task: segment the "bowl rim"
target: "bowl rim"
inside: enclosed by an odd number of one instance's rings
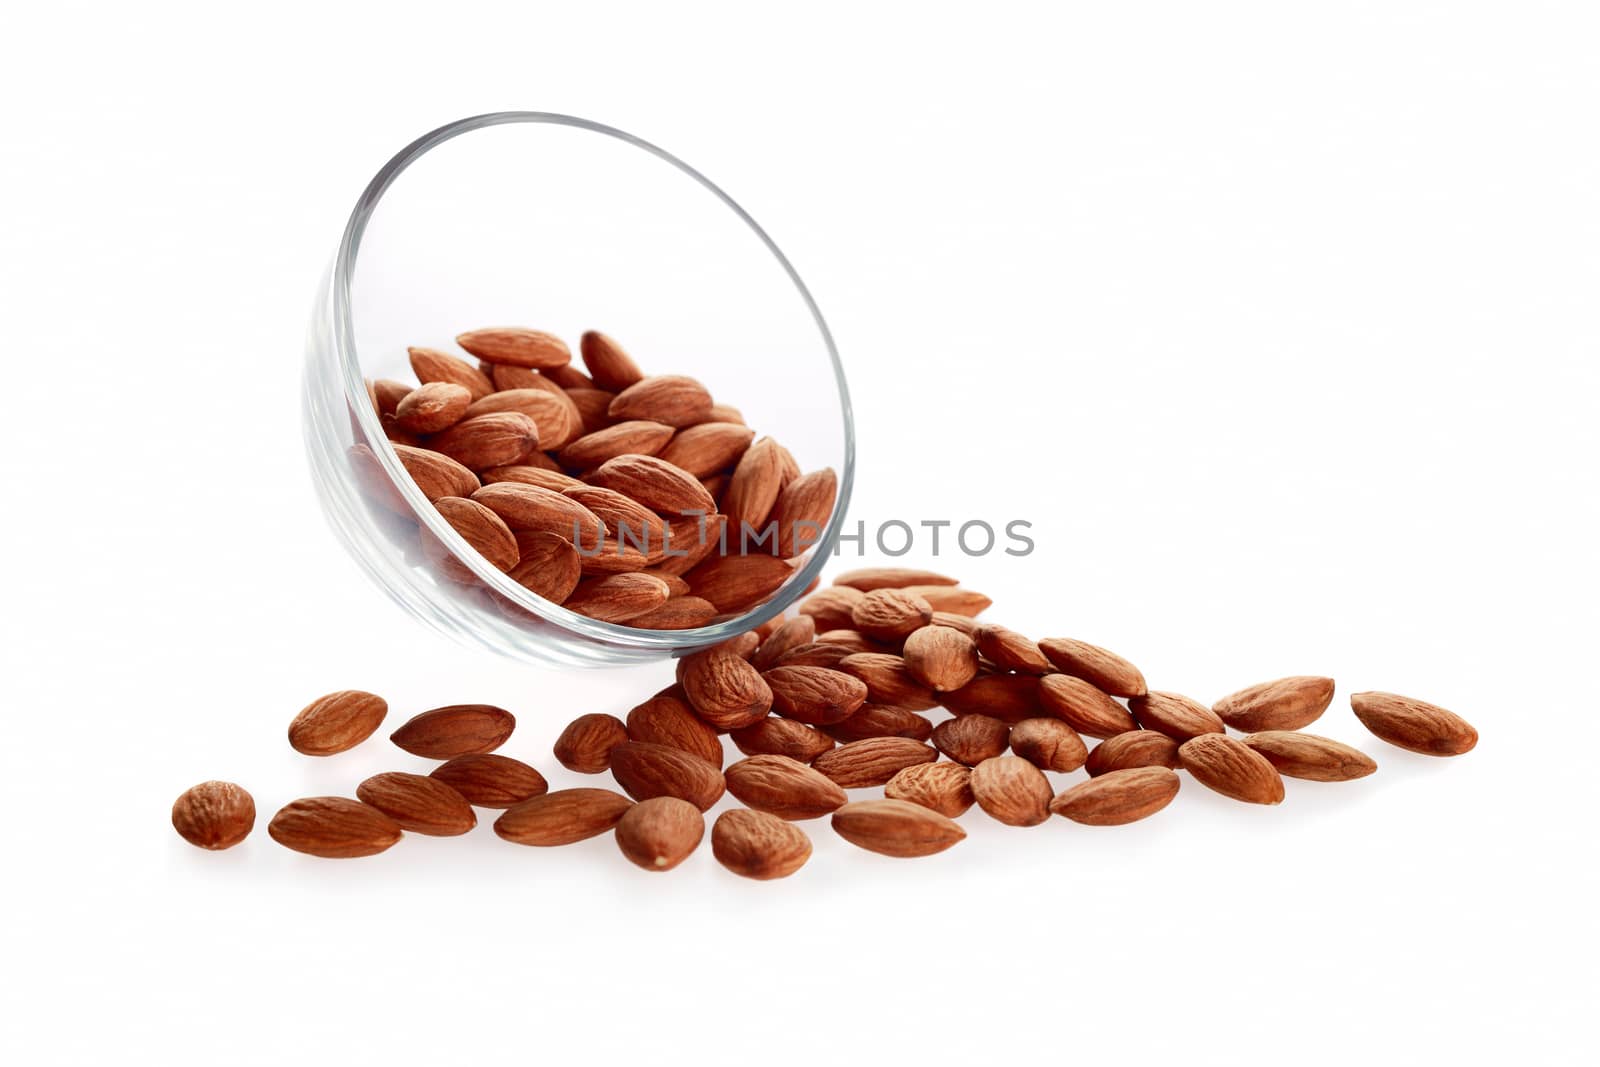
[[[657,145],[617,128],[575,116],[538,111],[502,111],[476,115],[450,122],[419,137],[393,156],[370,180],[349,216],[332,269],[332,338],[346,397],[377,459],[429,534],[441,541],[487,588],[533,615],[592,640],[633,649],[683,652],[713,644],[753,629],[782,613],[820,574],[836,544],[853,489],[855,458],[853,413],[847,384],[835,341],[811,293],[788,259],[764,230],[736,201],[699,171]],[[555,125],[607,136],[644,151],[678,169],[718,199],[746,225],[782,268],[814,321],[832,366],[840,400],[844,450],[833,514],[809,558],[786,583],[779,595],[740,615],[702,627],[677,630],[649,630],[589,618],[540,597],[488,564],[438,513],[404,469],[372,406],[356,355],[351,290],[362,239],[372,215],[389,187],[407,168],[431,150],[455,138],[477,130],[512,124]]]

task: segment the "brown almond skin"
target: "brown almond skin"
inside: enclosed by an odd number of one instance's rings
[[[695,715],[680,687],[671,686],[630,710],[626,722],[626,739],[677,748],[701,758],[720,770],[723,766],[724,750],[721,740],[714,729]]]
[[[729,735],[741,752],[749,756],[766,754],[787,756],[808,765],[818,756],[835,747],[833,738],[805,724],[773,716],[764,718],[746,727],[731,731]]]
[[[553,754],[563,767],[578,773],[597,774],[609,769],[611,750],[628,740],[630,735],[623,722],[614,716],[602,713],[589,713],[578,717],[566,726],[553,745]]]
[[[938,701],[933,692],[910,674],[902,656],[882,653],[855,653],[842,658],[837,665],[838,669],[863,681],[868,688],[868,699],[875,703],[905,708],[909,710],[926,710],[938,706]]]
[[[425,497],[431,502],[444,497],[469,497],[480,488],[479,479],[471,470],[448,456],[422,448],[397,443],[392,446],[398,458]]]
[[[391,741],[402,749],[414,755],[429,759],[447,760],[462,755],[492,751],[500,746],[511,734],[515,726],[515,717],[506,710],[486,704],[463,704],[441,707],[424,712],[409,720],[391,735]]]
[[[735,730],[749,725],[766,716],[772,708],[773,694],[765,679],[746,659],[719,645],[687,656],[678,662],[677,677],[689,703],[699,717],[719,730]]]
[[[713,402],[709,392],[695,379],[680,375],[661,375],[644,378],[619,392],[609,405],[608,414],[613,419],[639,419],[655,421],[679,429],[703,423],[709,418]]]
[[[688,595],[671,597],[665,604],[642,615],[627,619],[627,625],[639,629],[668,630],[681,630],[699,628],[710,624],[719,613],[713,604],[700,598]]]
[[[820,543],[833,509],[837,493],[837,476],[830,467],[798,477],[782,489],[773,510],[773,519],[778,525],[777,539],[778,555],[785,560],[802,554],[810,548]]]
[[[834,812],[831,818],[833,830],[846,840],[864,849],[895,858],[911,858],[931,855],[944,851],[965,838],[965,831],[948,818],[930,809],[904,800],[882,799],[849,803]]]
[[[692,593],[713,603],[719,611],[731,614],[746,611],[763,601],[793,577],[794,571],[786,561],[764,554],[734,555],[723,556],[712,555],[684,574]],[[730,530],[729,551],[737,553],[737,544]]]
[[[518,411],[532,419],[538,429],[540,449],[546,451],[560,449],[583,432],[580,413],[563,391],[544,388],[521,388],[500,391],[471,403],[464,413],[464,418],[504,411]],[[542,462],[544,451],[532,453],[524,462],[530,465]],[[493,470],[513,469],[507,466]]]
[[[867,685],[859,679],[843,672],[821,667],[787,666],[772,669],[762,675],[772,692],[772,710],[777,714],[813,725],[825,726],[849,719],[867,700]]]
[[[901,769],[915,764],[932,762],[938,758],[938,752],[926,744],[909,738],[895,737],[878,737],[847,743],[820,755],[811,763],[815,769],[845,789],[883,786]]]
[[[496,482],[482,487],[471,494],[472,499],[493,511],[515,532],[540,531],[557,535],[592,552],[601,546],[603,525],[599,517],[563,492],[521,482]]]
[[[1377,764],[1371,757],[1348,745],[1326,738],[1293,731],[1263,731],[1243,738],[1243,743],[1262,755],[1283,775],[1299,779],[1327,782],[1349,781],[1370,775],[1377,770]]]
[[[1040,649],[1056,668],[1066,674],[1086,681],[1110,696],[1129,698],[1142,695],[1148,690],[1142,673],[1129,661],[1101,647],[1077,640],[1064,638],[1047,638],[1038,642]]]
[[[716,511],[715,499],[694,476],[656,457],[639,454],[623,454],[606,461],[585,478],[592,484],[616,491],[663,515],[687,515],[710,514]]]
[[[468,389],[475,401],[495,391],[495,386],[482,371],[463,360],[435,349],[419,347],[408,348],[411,367],[418,380],[424,384],[437,381],[453,382]]]
[[[942,695],[941,702],[955,714],[985,714],[1013,723],[1046,713],[1040,690],[1040,679],[1032,675],[1012,674],[980,674],[965,686]]]
[[[1060,718],[1082,735],[1098,738],[1106,738],[1139,729],[1139,725],[1128,711],[1088,681],[1064,674],[1044,676],[1038,683],[1040,701],[1044,710]]]
[[[373,384],[380,414],[394,414],[401,400],[412,391],[413,387],[404,383],[388,379],[378,379]]]
[[[289,744],[297,751],[311,756],[328,756],[351,749],[372,735],[382,723],[389,707],[384,699],[368,692],[353,690],[342,690],[320,697],[301,710],[292,721],[288,729]]]
[[[1331,703],[1335,688],[1334,679],[1317,676],[1294,676],[1252,686],[1217,701],[1212,710],[1227,725],[1246,733],[1300,730],[1316,721]]]
[[[632,420],[608,426],[583,435],[566,444],[559,452],[559,459],[562,465],[572,470],[588,470],[596,468],[616,457],[626,455],[655,455],[663,449],[674,435],[672,429],[664,424],[640,420]]]
[[[699,478],[707,478],[736,463],[750,444],[755,432],[742,424],[709,421],[679,431],[658,454],[662,459]]]
[[[900,736],[922,741],[931,740],[934,725],[925,717],[911,710],[870,703],[864,705],[848,718],[824,728],[824,732],[837,741],[848,742],[875,737]]]
[[[268,833],[278,843],[295,851],[324,858],[357,858],[378,854],[393,846],[403,835],[401,826],[382,812],[358,801],[340,797],[312,797],[294,801],[279,810],[269,823]]]
[[[1038,825],[1048,820],[1053,792],[1047,779],[1038,767],[1016,756],[1002,755],[985,760],[974,767],[970,783],[973,794],[979,806],[990,816],[1007,825],[1022,827]]]
[[[599,621],[625,623],[656,610],[666,604],[670,597],[670,591],[664,581],[651,575],[636,572],[613,574],[581,580],[563,604],[566,609]]]
[[[1051,812],[1085,825],[1104,826],[1124,825],[1147,817],[1166,807],[1176,795],[1180,785],[1179,776],[1170,769],[1162,767],[1141,767],[1112,771],[1073,786],[1056,797],[1049,806]]]
[[[476,825],[476,817],[467,801],[449,785],[435,778],[403,772],[385,772],[368,778],[357,786],[357,799],[395,820],[403,829],[431,836],[455,836],[468,832]]]
[[[725,772],[727,791],[749,808],[770,813],[786,820],[801,820],[821,817],[844,805],[848,798],[840,786],[810,766],[785,756],[775,755],[757,755],[735,762]]]
[[[777,665],[781,667],[796,666],[821,667],[836,669],[845,657],[856,654],[861,649],[843,644],[817,641],[790,649],[781,656]]]
[[[970,767],[1006,752],[1009,742],[1010,726],[1002,720],[983,714],[967,714],[948,719],[934,727],[931,734],[934,745],[951,760]]]
[[[530,846],[556,846],[570,844],[597,836],[614,828],[623,815],[634,804],[629,799],[611,790],[594,788],[575,788],[550,792],[515,805],[499,817],[494,825],[494,832],[507,841]]]
[[[972,638],[960,630],[932,623],[910,634],[905,640],[902,655],[907,671],[918,681],[936,692],[947,692],[960,689],[976,677],[979,667],[979,651]]]
[[[1136,729],[1115,735],[1103,741],[1090,752],[1084,767],[1091,776],[1098,776],[1112,771],[1146,767],[1162,767],[1173,769],[1179,768],[1178,742],[1157,731]]]
[[[896,773],[885,786],[885,796],[918,804],[952,819],[964,814],[975,802],[970,783],[971,769],[963,765],[945,761],[909,766]]]
[[[922,596],[936,614],[942,612],[971,617],[976,616],[991,606],[993,599],[978,591],[957,586],[927,585],[902,586],[904,591]]]
[[[1011,727],[1009,737],[1012,752],[1044,770],[1065,773],[1076,770],[1084,765],[1088,754],[1086,746],[1079,735],[1066,723],[1060,719],[1047,717],[1035,717],[1025,719]]]
[[[1272,805],[1284,800],[1284,786],[1279,773],[1266,758],[1240,741],[1219,733],[1204,733],[1184,742],[1179,749],[1181,764],[1198,782],[1219,793],[1242,802]]]
[[[1376,736],[1389,743],[1423,755],[1444,756],[1460,755],[1474,748],[1479,737],[1476,729],[1458,715],[1436,705],[1415,699],[1384,692],[1364,692],[1351,695],[1352,709],[1365,727]]]
[[[171,819],[173,827],[184,840],[197,847],[214,851],[230,848],[245,839],[253,828],[256,814],[254,800],[247,791],[230,782],[212,780],[194,786],[179,796],[172,806]]]
[[[853,629],[853,608],[866,596],[861,590],[843,586],[833,586],[820,589],[804,599],[798,610],[800,614],[812,617],[819,635],[832,629]]]
[[[883,588],[904,588],[909,586],[926,585],[956,586],[957,580],[932,571],[912,568],[886,567],[869,567],[857,569],[840,574],[833,579],[834,586],[852,587],[865,592]]]
[[[570,349],[562,340],[546,332],[518,327],[497,327],[474,330],[456,336],[456,343],[468,352],[488,362],[526,368],[555,368],[569,363],[571,359]]]
[[[485,506],[467,498],[443,497],[433,503],[440,514],[470,547],[497,569],[504,572],[512,571],[521,559],[515,536],[501,518]],[[427,554],[447,575],[458,581],[473,582],[473,574],[446,546],[430,537],[423,542]]]
[[[677,866],[695,850],[704,836],[705,824],[701,810],[678,797],[662,796],[640,801],[624,812],[615,827],[615,839],[622,854],[641,869],[654,872],[664,872]]]
[[[740,876],[758,880],[769,880],[788,877],[805,864],[812,852],[811,840],[801,829],[771,814],[743,809],[732,809],[722,813],[713,824],[711,838],[713,855],[726,869]]]
[[[1213,711],[1197,701],[1179,694],[1153,691],[1141,696],[1129,699],[1129,710],[1142,728],[1163,733],[1181,743],[1202,734],[1225,732],[1225,725]]]
[[[448,785],[473,806],[495,809],[508,809],[531,798],[544,795],[548,790],[548,782],[538,770],[520,761],[495,753],[480,753],[455,757],[431,771],[430,776]]]
[[[1053,670],[1051,663],[1043,654],[1035,642],[1019,633],[994,624],[981,624],[975,628],[972,637],[983,657],[1002,669],[1027,674],[1042,675]]]
[[[782,621],[765,637],[751,661],[758,670],[765,671],[777,666],[781,657],[792,649],[806,645],[814,641],[816,633],[814,618],[800,615]]]
[[[580,337],[580,354],[595,384],[602,389],[614,392],[621,392],[644,378],[644,374],[637,364],[619,344],[608,336],[597,331],[587,331]]]
[[[780,446],[770,438],[764,437],[757,440],[745,450],[735,468],[723,496],[723,508],[734,531],[742,530],[745,525],[758,530],[766,526],[783,485],[783,464]]]
[[[396,422],[407,431],[417,434],[429,434],[439,432],[460,421],[466,414],[473,401],[471,392],[462,386],[446,382],[425,383],[409,393],[398,404],[394,413]]]
[[[608,390],[589,388],[569,388],[565,389],[569,398],[578,409],[585,433],[593,433],[605,428],[613,422],[608,414],[609,405],[615,394]]]
[[[674,796],[690,802],[702,811],[709,809],[723,794],[725,787],[724,777],[720,771],[699,757],[672,747],[641,742],[624,742],[611,751],[611,773],[622,789],[636,801],[661,796]]]
[[[556,604],[562,604],[576,588],[581,578],[581,558],[572,543],[556,534],[543,531],[515,531],[519,554],[519,563],[508,573],[509,577],[533,593]]]
[[[897,644],[931,622],[932,610],[925,598],[898,589],[879,589],[868,593],[852,607],[851,620],[857,630],[876,640]]]
[[[539,448],[538,427],[531,418],[519,412],[497,412],[462,420],[443,431],[428,438],[427,447],[447,455],[473,471],[515,464]]]

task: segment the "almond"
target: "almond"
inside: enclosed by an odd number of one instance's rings
[[[815,623],[813,617],[801,615],[785,620],[776,620],[779,624],[763,641],[751,662],[760,670],[765,671],[777,665],[780,658],[792,649],[811,643],[815,637]]]
[[[759,880],[770,880],[789,876],[805,864],[812,852],[810,840],[803,831],[789,823],[765,812],[734,809],[722,813],[713,825],[711,839],[713,855],[725,868],[737,875]]]
[[[485,469],[482,473],[481,481],[484,485],[504,482],[519,483],[545,488],[559,493],[570,487],[585,485],[581,481],[562,473],[526,461],[522,464]],[[543,455],[536,452],[534,456]]]
[[[535,369],[504,364],[498,364],[480,360],[478,369],[489,378],[497,391],[513,391],[521,389],[539,389],[543,391],[556,384]]]
[[[607,415],[619,420],[638,419],[659,422],[675,428],[689,427],[706,421],[709,417],[713,402],[709,392],[695,379],[680,375],[663,375],[644,378],[620,391],[610,403]]]
[[[938,758],[938,751],[914,739],[899,737],[875,737],[847,743],[818,756],[811,766],[845,789],[882,786],[901,769],[920,763],[932,762]]]
[[[371,736],[384,721],[388,708],[384,699],[368,692],[353,690],[342,690],[320,697],[301,710],[292,721],[288,729],[289,744],[297,751],[311,756],[327,756],[348,750]]]
[[[184,840],[195,846],[209,850],[224,850],[241,842],[253,829],[256,813],[253,799],[248,792],[233,783],[213,780],[198,784],[181,794],[172,806],[171,819],[173,827]]]
[[[710,421],[735,423],[741,425],[746,425],[745,420],[739,409],[731,405],[720,403],[714,403],[710,415]]]
[[[903,591],[921,596],[927,601],[934,612],[944,612],[969,617],[978,615],[992,604],[991,598],[977,591],[955,586],[931,585],[902,586]]]
[[[974,640],[962,631],[939,625],[927,625],[913,632],[906,638],[903,649],[903,659],[908,672],[918,681],[937,692],[946,692],[960,689],[975,678],[979,668],[979,654]]]
[[[380,414],[396,414],[400,401],[412,391],[413,387],[393,380],[379,379],[373,383],[373,389]]]
[[[978,623],[971,617],[944,611],[937,611],[933,612],[932,625],[955,629],[971,637],[976,633]]]
[[[945,761],[908,766],[896,773],[885,786],[885,797],[915,803],[953,819],[965,813],[975,802],[970,783],[971,769],[963,765]]]
[[[698,480],[686,472],[653,456],[626,453],[606,461],[589,476],[589,483],[617,491],[660,513],[668,515],[696,515],[714,513],[716,503]]]
[[[1042,771],[1032,763],[1015,756],[1001,755],[982,761],[973,768],[970,784],[976,802],[990,816],[1007,825],[1023,827],[1037,825],[1048,820],[1053,792]]]
[[[470,499],[455,497],[444,497],[434,502],[434,506],[449,525],[481,556],[492,566],[501,571],[511,571],[521,559],[516,539],[504,521],[487,507]],[[470,584],[474,579],[471,571],[444,544],[429,536],[423,542],[424,554],[453,580]]]
[[[501,482],[483,486],[471,495],[472,499],[493,511],[514,531],[532,530],[554,534],[592,551],[601,544],[603,526],[599,518],[580,503],[557,491],[515,482]]]
[[[952,760],[970,767],[1006,752],[1011,727],[1002,720],[983,714],[965,714],[954,717],[935,726],[932,731],[932,741],[939,750]]]
[[[867,685],[869,697],[873,702],[906,708],[912,710],[923,710],[937,706],[938,702],[932,692],[913,677],[906,667],[904,659],[897,655],[882,653],[854,653],[839,661],[838,669],[859,678]]]
[[[1151,766],[1111,771],[1065,790],[1050,803],[1049,811],[1085,825],[1104,826],[1124,825],[1147,817],[1165,808],[1177,794],[1180,784],[1178,775],[1168,768]]]
[[[1011,723],[1044,714],[1045,710],[1040,691],[1040,679],[1031,675],[981,674],[961,688],[942,694],[940,699],[944,706],[958,714],[978,713],[987,714]]]
[[[772,438],[763,437],[747,447],[736,465],[723,499],[723,509],[735,534],[746,527],[760,531],[767,523],[783,486],[783,462],[780,447]]]
[[[772,709],[775,713],[813,725],[827,725],[845,720],[854,714],[867,700],[866,684],[851,675],[822,667],[788,666],[775,668],[762,674],[772,693]]]
[[[1279,773],[1266,758],[1241,742],[1219,733],[1203,733],[1183,743],[1178,750],[1181,764],[1195,779],[1213,790],[1231,798],[1249,803],[1276,804],[1284,800],[1284,786]]]
[[[472,470],[516,464],[539,447],[538,427],[531,418],[519,412],[498,412],[465,419],[428,439],[428,447],[446,455]]]
[[[548,790],[548,782],[538,770],[520,761],[495,753],[480,753],[456,757],[442,764],[430,773],[431,777],[451,787],[473,806],[505,810],[534,797],[544,795]]]
[[[581,576],[581,557],[571,542],[555,533],[533,530],[520,530],[515,532],[520,558],[518,565],[509,572],[509,577],[533,593],[558,605],[564,603],[576,587]]]
[[[670,593],[664,580],[642,573],[620,573],[601,577],[583,579],[562,605],[569,610],[600,621],[622,623],[656,610],[668,602]]]
[[[1084,765],[1088,752],[1081,738],[1065,721],[1055,718],[1034,717],[1025,719],[1011,727],[1009,737],[1011,752],[1045,770],[1062,773],[1071,772]]]
[[[587,331],[580,337],[580,354],[594,381],[600,388],[614,392],[620,392],[642,380],[644,376],[637,364],[620,345],[606,335],[597,331]]]
[[[703,838],[705,828],[703,814],[694,805],[674,796],[658,796],[636,803],[621,815],[615,829],[615,839],[623,855],[636,865],[648,871],[665,871],[676,867],[693,852]]]
[[[849,587],[834,586],[822,589],[806,598],[798,610],[800,614],[812,617],[819,633],[836,629],[848,629],[853,627],[853,609],[866,595],[860,591]]]
[[[1016,632],[994,624],[983,624],[976,627],[972,636],[981,654],[996,666],[1004,670],[1036,675],[1042,675],[1050,672],[1052,667],[1035,642]]]
[[[750,444],[755,432],[742,424],[706,422],[679,431],[659,453],[662,459],[699,478],[704,478],[736,464]]]
[[[860,649],[853,646],[819,641],[815,641],[789,650],[779,658],[778,666],[804,666],[836,668],[845,657],[856,654]]]
[[[472,403],[472,396],[468,388],[449,382],[434,382],[424,384],[409,393],[399,403],[394,412],[395,420],[400,427],[414,434],[430,434],[444,430],[464,418]]]
[[[1104,739],[1140,728],[1130,713],[1090,682],[1067,674],[1046,675],[1038,681],[1038,692],[1041,704],[1049,712],[1064,720],[1080,734]]]
[[[471,753],[489,752],[499,747],[511,734],[515,726],[515,716],[501,708],[484,704],[462,704],[437,708],[419,714],[408,721],[391,735],[391,741],[402,749],[414,755],[429,759],[445,760]]]
[[[1299,730],[1317,720],[1330,704],[1335,688],[1333,679],[1314,676],[1294,676],[1252,686],[1217,701],[1212,710],[1228,725],[1245,732]]]
[[[553,752],[558,762],[564,767],[575,772],[593,774],[609,769],[611,749],[629,739],[629,734],[622,721],[612,715],[601,713],[589,713],[578,717],[566,726],[553,745]]]
[[[786,561],[767,555],[728,555],[709,558],[684,575],[693,594],[709,601],[721,611],[732,614],[749,610],[768,598],[794,575],[794,571]]]
[[[669,746],[630,741],[617,745],[610,753],[612,774],[622,789],[637,801],[660,796],[674,796],[692,803],[702,811],[711,807],[723,794],[725,785],[722,773],[702,758]]]
[[[748,807],[773,814],[787,820],[799,820],[816,818],[829,813],[846,803],[848,798],[840,786],[810,766],[782,755],[756,755],[729,765],[725,774],[727,791]]]
[[[931,739],[933,727],[927,718],[907,709],[878,704],[867,703],[845,720],[825,727],[828,735],[843,743],[874,737],[896,736],[925,741]]]
[[[562,447],[559,456],[560,462],[568,468],[580,470],[593,469],[619,456],[628,455],[657,455],[674,435],[672,428],[656,422],[640,421],[626,421],[584,434]]]
[[[594,433],[609,426],[613,421],[607,413],[611,401],[616,394],[606,390],[587,388],[571,388],[566,390],[568,397],[579,411],[585,434]]]
[[[679,687],[673,685],[633,708],[628,714],[626,722],[627,739],[676,748],[699,757],[718,769],[722,769],[724,754],[723,745],[715,730],[695,715]]]
[[[1084,766],[1091,776],[1098,776],[1112,771],[1144,767],[1157,767],[1176,768],[1180,766],[1177,741],[1157,731],[1137,729],[1114,735],[1100,743],[1089,755]]]
[[[866,594],[852,608],[851,617],[854,628],[868,637],[897,645],[931,622],[932,610],[925,598],[896,589],[879,589]]]
[[[667,547],[668,528],[665,520],[631,498],[612,490],[580,483],[562,490],[564,495],[580,504],[600,519],[606,532],[605,541],[598,546],[600,556],[617,554],[619,550],[635,549],[651,560],[658,561],[663,558]],[[586,554],[595,546],[586,541],[583,546]]]
[[[787,756],[803,763],[810,763],[818,756],[834,747],[833,739],[819,731],[796,721],[775,717],[766,717],[748,726],[731,731],[729,735],[741,752],[750,756],[766,754]]]
[[[676,598],[688,597],[691,592],[688,583],[680,576],[668,573],[658,568],[650,568],[644,572],[659,578],[667,584],[671,597]]]
[[[698,516],[691,515],[669,520],[667,546],[664,558],[652,569],[674,575],[685,575],[719,547],[725,519],[720,515]]]
[[[891,567],[869,567],[854,570],[841,574],[833,579],[833,585],[851,587],[867,592],[884,588],[901,588],[920,585],[954,586],[958,584],[956,580],[932,571],[913,568]]]
[[[564,391],[538,388],[523,388],[498,391],[472,403],[465,411],[465,418],[504,412],[518,412],[530,418],[538,428],[539,448],[546,450],[561,449],[583,433],[581,416],[576,407]]]
[[[1350,746],[1327,738],[1290,731],[1263,731],[1244,738],[1242,742],[1266,758],[1281,775],[1314,781],[1333,782],[1353,780],[1372,774],[1377,770],[1377,764],[1371,757]]]
[[[340,797],[312,797],[294,801],[278,811],[269,823],[268,834],[280,844],[295,851],[324,858],[356,858],[382,853],[403,837],[400,825],[383,813],[358,801]]]
[[[750,663],[723,646],[717,646],[683,657],[677,668],[677,677],[691,706],[699,717],[719,730],[734,730],[751,724],[767,715],[771,711],[773,696],[767,682]]]
[[[433,778],[404,772],[386,772],[368,778],[357,787],[357,796],[362,802],[392,818],[404,829],[431,836],[456,836],[471,830],[476,824],[476,817],[466,800],[448,784]]]
[[[1142,673],[1128,661],[1103,648],[1077,640],[1062,638],[1046,638],[1039,642],[1040,649],[1056,668],[1066,674],[1086,681],[1108,695],[1120,697],[1140,696],[1148,692]]]
[[[474,400],[493,393],[495,387],[488,377],[476,367],[452,355],[431,348],[413,347],[408,349],[410,364],[419,381],[425,384],[433,382],[448,382],[466,387]]]
[[[455,341],[467,352],[491,363],[530,368],[551,368],[568,364],[571,359],[571,351],[565,343],[553,335],[537,330],[513,327],[479,329],[458,335]]]
[[[541,375],[546,377],[564,390],[582,388],[594,389],[596,383],[589,375],[577,369],[575,365],[570,363],[555,367],[544,368],[540,371]]]
[[[393,448],[400,461],[423,494],[430,502],[446,497],[470,497],[479,487],[479,479],[473,472],[449,457],[436,452],[395,443]]]
[[[777,524],[778,555],[786,559],[800,555],[821,542],[825,528],[832,513],[837,493],[837,476],[830,467],[800,476],[782,489],[773,510],[774,520]]]
[[[1181,743],[1201,734],[1226,732],[1224,724],[1211,709],[1189,698],[1178,694],[1152,691],[1142,696],[1130,698],[1129,709],[1142,728],[1162,732]]]
[[[1351,695],[1351,703],[1355,714],[1369,731],[1386,742],[1424,755],[1445,756],[1458,755],[1469,751],[1477,744],[1478,732],[1461,717],[1441,707],[1418,700],[1385,692],[1364,692]]]
[[[640,629],[665,630],[678,630],[693,629],[709,625],[718,615],[717,609],[709,602],[694,596],[672,597],[664,604],[650,612],[628,620],[628,625]]]
[[[614,828],[625,812],[633,806],[630,800],[611,790],[594,788],[575,788],[546,793],[518,804],[501,815],[494,825],[495,833],[507,841],[530,846],[556,846],[569,844],[591,838]]]
[[[834,830],[843,838],[861,848],[892,857],[907,858],[932,855],[943,851],[965,838],[965,832],[947,817],[920,805],[897,799],[883,799],[849,803],[834,812],[831,821]]]

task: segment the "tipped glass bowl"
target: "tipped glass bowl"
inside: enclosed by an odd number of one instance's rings
[[[311,319],[304,382],[304,432],[316,488],[329,522],[357,562],[395,602],[439,631],[517,659],[561,665],[616,666],[680,655],[752,628],[782,612],[818,574],[837,540],[854,479],[852,412],[839,358],[824,320],[794,268],[752,218],[710,181],[674,156],[622,131],[564,115],[508,111],[464,119],[435,130],[403,149],[373,177],[350,217]],[[752,429],[787,446],[805,472],[831,466],[838,474],[838,502],[819,542],[781,589],[755,608],[698,629],[657,631],[598,621],[567,610],[528,591],[477,555],[429,504],[394,454],[368,398],[366,379],[412,381],[408,345],[459,352],[452,340],[461,331],[500,325],[527,326],[557,334],[575,350],[584,330],[600,330],[617,339],[649,374],[686,374],[702,380],[717,401],[737,406]],[[451,550],[472,573],[473,585],[450,580],[421,551],[430,536]]]

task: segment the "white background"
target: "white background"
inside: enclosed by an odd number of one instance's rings
[[[1593,1062],[1597,875],[1593,795],[1600,251],[1600,26],[1588,4],[1385,3],[719,7],[510,4],[39,5],[8,13],[0,51],[0,334],[5,344],[4,775],[6,865],[0,1055],[10,1063],[773,1062],[1328,1062]],[[812,863],[785,884],[737,881],[702,852],[668,877],[633,870],[605,838],[555,852],[505,846],[484,826],[464,840],[409,839],[383,857],[340,865],[288,854],[263,833],[278,804],[413,762],[379,744],[315,764],[286,749],[284,724],[310,696],[349,685],[388,693],[397,717],[448,700],[503,702],[522,723],[506,749],[574,785],[547,754],[560,725],[581,711],[626,711],[671,669],[572,675],[535,671],[448,644],[393,610],[334,544],[309,491],[296,420],[304,319],[347,212],[372,171],[412,137],[452,118],[501,107],[569,111],[641,133],[703,169],[760,219],[807,279],[838,337],[857,405],[861,460],[854,518],[1023,517],[1036,523],[1033,557],[937,561],[995,597],[994,619],[1036,635],[1077,635],[1126,651],[1154,684],[1205,699],[1282,673],[1332,673],[1341,693],[1318,729],[1376,754],[1381,773],[1345,787],[1295,782],[1275,810],[1226,803],[1192,784],[1155,820],[1103,833],[1064,822],[1012,831],[971,812],[966,843],[934,859],[900,863],[854,850],[817,823]],[[1344,697],[1361,688],[1393,689],[1454,707],[1481,729],[1480,748],[1457,761],[1410,757],[1363,734]],[[263,809],[256,836],[229,854],[190,850],[167,826],[173,796],[212,776],[241,781]]]

